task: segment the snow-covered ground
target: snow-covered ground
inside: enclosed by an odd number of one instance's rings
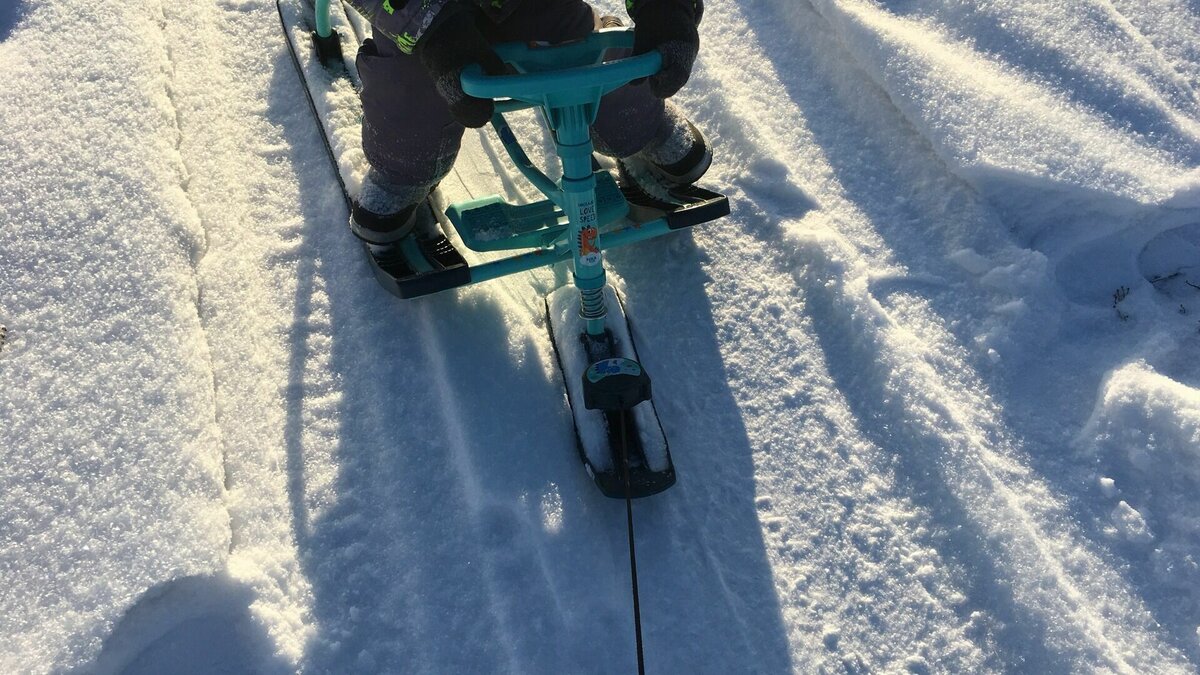
[[[708,0],[700,62],[680,102],[715,141],[717,161],[704,183],[731,196],[733,215],[718,223],[611,254],[612,275],[624,293],[680,477],[675,489],[636,505],[647,666],[653,672],[1195,672],[1200,657],[1200,7],[1194,0]],[[399,302],[377,287],[345,225],[345,207],[287,52],[272,0],[219,0],[213,3],[15,0],[0,3],[0,571],[0,672],[627,672],[635,666],[622,503],[602,498],[581,468],[543,316],[554,275],[540,271],[416,301]],[[487,134],[470,133],[446,195],[453,199],[490,191],[531,198]],[[526,117],[516,128],[535,140],[540,131]]]

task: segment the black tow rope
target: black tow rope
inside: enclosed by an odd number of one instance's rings
[[[623,474],[627,519],[627,530],[631,577],[638,669],[639,675],[645,675],[644,657],[637,572],[630,474],[629,469],[629,460],[626,445],[626,410],[621,410],[620,415],[621,423],[620,444],[621,462],[623,466]]]

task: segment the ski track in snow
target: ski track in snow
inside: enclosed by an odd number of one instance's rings
[[[636,506],[646,656],[650,672],[1191,672],[1200,607],[1169,600],[1200,593],[1194,572],[1196,385],[1187,291],[1149,282],[1147,267],[1200,242],[1199,156],[1200,12],[1184,0],[994,3],[837,0],[711,0],[702,29],[707,46],[681,102],[716,143],[718,160],[705,182],[731,196],[731,218],[610,255],[681,478],[673,490]],[[124,182],[125,200],[66,207],[96,259],[57,251],[36,182],[0,178],[0,209],[32,227],[0,233],[0,280],[0,321],[13,332],[0,355],[0,406],[15,423],[0,439],[29,454],[4,474],[3,583],[0,664],[13,671],[192,672],[613,672],[635,667],[622,504],[601,498],[580,467],[540,299],[557,281],[546,269],[419,301],[399,302],[378,289],[345,226],[346,210],[268,1],[223,0],[211,5],[99,6],[96,26],[129,26],[130,56],[95,66],[137,75],[131,112],[88,127],[130,144],[115,128],[133,118],[152,142],[130,154],[149,168]],[[162,428],[47,430],[38,415],[60,420],[64,386],[49,364],[83,368],[68,352],[42,355],[54,336],[89,354],[90,342],[53,314],[62,294],[43,295],[48,273],[25,259],[97,267],[150,254],[120,326],[184,326],[156,358],[177,367],[156,377],[184,393],[165,398],[121,339],[109,340],[108,377],[132,381],[98,417],[141,406]],[[501,192],[515,202],[536,197],[488,135],[469,133],[445,199]],[[48,71],[21,31],[103,42],[50,3],[29,2],[9,38],[1,18],[0,64],[13,63],[20,82]],[[30,158],[62,144],[15,112],[30,104],[19,88],[0,101],[29,146],[0,137],[0,155],[28,174],[71,176],[72,166]],[[123,515],[90,488],[49,486],[52,452],[94,450],[73,475],[147,499],[142,513]],[[527,114],[513,124],[536,160],[548,151],[545,134]],[[97,297],[107,286],[83,280],[80,306],[111,322]],[[1112,287],[1132,285],[1125,323],[1107,305]],[[33,380],[50,407],[27,404],[16,395]],[[64,527],[53,516],[90,508],[96,514]],[[1095,250],[1115,261],[1101,270],[1087,269]],[[57,512],[32,498],[29,485],[44,488]],[[160,472],[123,472],[143,461]],[[99,572],[103,589],[80,583]]]

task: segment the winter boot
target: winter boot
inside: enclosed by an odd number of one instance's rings
[[[398,280],[415,276],[418,272],[413,268],[403,243],[407,238],[413,237],[421,254],[436,269],[444,269],[466,265],[465,261],[445,236],[439,225],[430,200],[428,188],[417,191],[393,185],[372,169],[365,178],[358,198],[352,204],[350,224],[351,230],[365,245],[375,266],[381,271]],[[419,197],[414,204],[413,196]]]
[[[642,221],[652,219],[691,201],[687,189],[704,175],[712,163],[712,151],[702,132],[669,105],[667,131],[633,156],[618,159],[618,180],[626,199],[630,202],[632,219]]]

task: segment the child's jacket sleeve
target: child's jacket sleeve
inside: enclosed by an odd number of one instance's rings
[[[350,4],[377,30],[396,43],[400,50],[407,54],[411,54],[418,41],[430,27],[438,15],[449,5],[456,4],[453,0],[349,0]]]

